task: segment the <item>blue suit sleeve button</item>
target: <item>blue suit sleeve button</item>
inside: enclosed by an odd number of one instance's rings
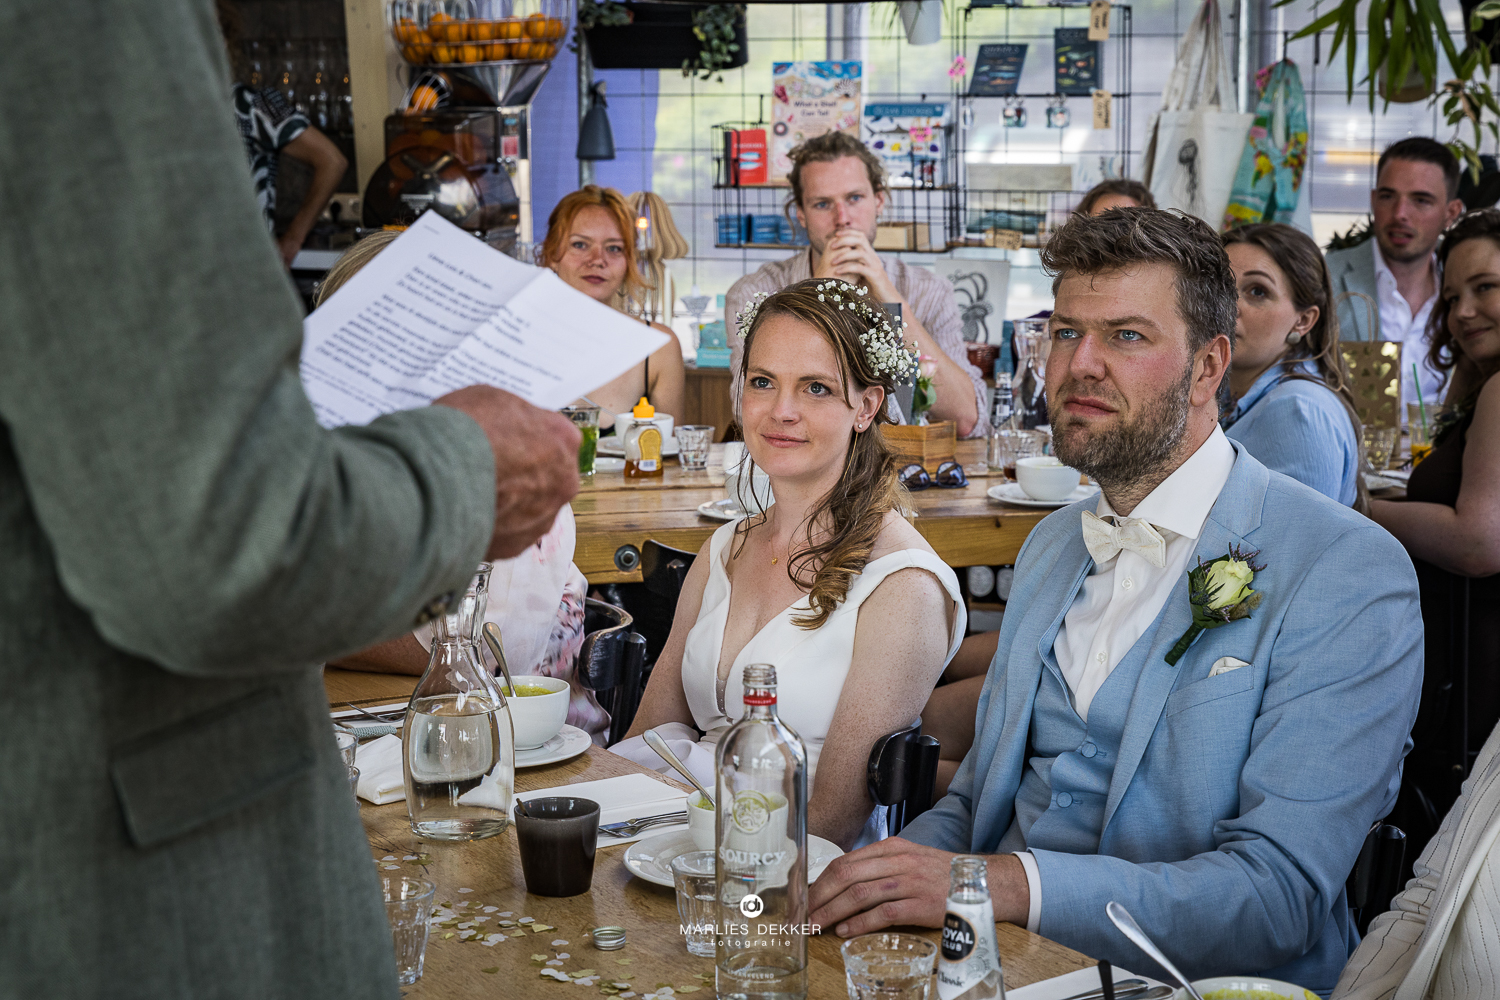
[[[1061,808],[1067,808],[1072,804],[1073,799],[1069,792],[1059,792],[1056,798],[1057,805]]]

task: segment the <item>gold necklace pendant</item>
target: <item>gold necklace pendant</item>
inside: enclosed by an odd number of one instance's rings
[[[773,566],[778,564],[779,557],[772,557],[771,563]]]

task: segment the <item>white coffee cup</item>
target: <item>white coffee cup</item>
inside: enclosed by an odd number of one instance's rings
[[[1078,471],[1063,464],[1052,456],[1034,456],[1016,460],[1016,478],[1022,490],[1032,499],[1054,502],[1064,500],[1080,486],[1080,475]]]
[[[746,477],[746,471],[752,467],[749,458],[741,449],[738,461],[731,465],[726,457],[725,476],[725,488],[727,496],[748,513],[760,513],[775,503],[769,476],[757,466]]]
[[[662,434],[664,446],[667,441],[674,441],[674,417],[657,409],[653,418],[649,418],[658,428]],[[622,440],[629,428],[638,421],[629,411],[616,415],[615,433]]]

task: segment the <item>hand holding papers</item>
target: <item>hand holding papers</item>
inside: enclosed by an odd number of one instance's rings
[[[665,335],[568,287],[550,271],[515,262],[429,211],[306,319],[300,374],[320,423],[327,427],[367,423],[381,414],[425,405],[442,395],[475,383],[499,387],[542,409],[555,410],[625,372],[666,342]]]

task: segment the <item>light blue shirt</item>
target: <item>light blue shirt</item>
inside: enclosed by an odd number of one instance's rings
[[[1226,436],[1241,443],[1267,467],[1299,481],[1342,504],[1352,506],[1356,500],[1361,445],[1347,411],[1332,389],[1320,382],[1285,377],[1289,370],[1317,376],[1312,360],[1290,365],[1276,364],[1261,375],[1241,399],[1224,424]]]

